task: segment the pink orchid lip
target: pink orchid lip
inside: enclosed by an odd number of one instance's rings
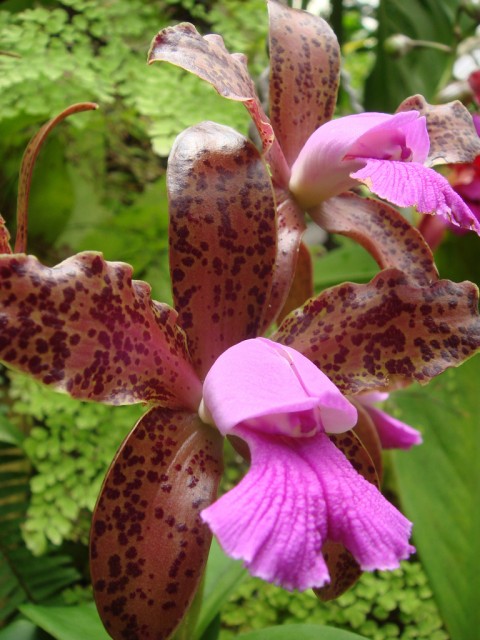
[[[199,408],[200,417],[205,421],[216,426],[223,435],[230,433],[238,425],[247,423],[252,427],[271,432],[287,433],[301,437],[319,429],[334,433],[345,431],[353,427],[357,420],[357,413],[354,407],[319,369],[297,351],[264,338],[257,338],[243,341],[224,352],[216,361],[206,376],[203,387],[203,399]]]
[[[426,119],[416,111],[408,111],[393,115],[381,113],[365,113],[337,118],[319,127],[309,138],[293,164],[289,188],[299,203],[306,209],[310,208],[329,198],[339,194],[353,187],[357,183],[350,175],[364,166],[366,161],[371,158],[391,160],[424,162],[427,157],[430,145],[426,125]]]
[[[201,512],[202,520],[207,523],[228,555],[243,561],[251,574],[290,590],[322,587],[331,580],[321,549],[326,540],[342,543],[349,550],[364,570],[394,569],[415,550],[408,542],[412,525],[400,512],[383,497],[376,487],[360,475],[324,432],[320,432],[309,438],[281,438],[239,426],[238,435],[248,443],[252,458],[250,470],[237,486]]]

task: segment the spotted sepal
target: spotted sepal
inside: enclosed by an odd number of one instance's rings
[[[91,572],[96,604],[103,623],[114,640],[165,640],[171,636],[190,605],[204,570],[211,539],[210,531],[198,514],[215,499],[222,468],[222,439],[216,431],[200,422],[197,415],[154,408],[141,418],[120,449],[106,476],[93,517],[91,536]]]
[[[11,254],[12,252],[10,244],[10,235],[5,223],[5,221],[0,214],[0,254]]]
[[[332,118],[335,107],[339,81],[340,61],[340,50],[336,36],[328,24],[320,17],[284,6],[275,0],[270,0],[268,4],[270,27],[270,115],[273,127],[289,166],[293,164],[300,150],[313,132],[321,125]]]
[[[191,23],[181,23],[162,30],[153,39],[148,56],[148,62],[165,61],[180,67],[196,75],[203,80],[211,84],[222,97],[244,103],[250,114],[260,135],[265,152],[271,147],[274,139],[273,129],[268,118],[264,112],[256,92],[254,83],[249,74],[246,57],[239,53],[230,54],[226,48],[222,38],[216,34],[212,34],[202,37]]]
[[[327,290],[291,314],[285,319],[272,339],[294,348],[311,360],[345,393],[354,395],[367,390],[390,390],[404,386],[415,380],[425,383],[449,367],[457,366],[474,354],[480,348],[480,320],[478,314],[478,288],[470,282],[457,283],[441,279],[430,286],[418,286],[397,269],[389,269],[381,272],[368,284],[346,283]]]
[[[289,291],[288,296],[278,317],[279,323],[291,312],[302,305],[308,299],[314,295],[313,280],[313,270],[311,254],[307,246],[301,241],[298,248],[298,256],[293,281]]]
[[[294,282],[297,266],[301,249],[301,240],[306,227],[304,213],[296,203],[285,190],[278,188],[275,191],[277,206],[277,218],[278,222],[277,239],[277,250],[270,301],[265,311],[264,331],[273,322],[277,320],[282,311]]]
[[[393,207],[381,201],[368,198],[362,198],[351,192],[347,192],[326,201],[310,213],[311,217],[323,228],[330,233],[337,233],[351,238],[364,247],[378,263],[381,269],[394,268],[402,271],[420,285],[429,285],[438,279],[438,274],[430,248],[419,231],[415,228]]]
[[[173,408],[197,408],[201,395],[201,386],[189,360],[184,334],[176,323],[177,315],[171,307],[151,301],[149,284],[132,280],[132,267],[123,263],[106,262],[100,253],[86,252],[72,257],[53,268],[44,267],[35,257],[18,254],[0,256],[0,359],[8,365],[25,372],[42,382],[77,398],[115,404],[150,402]]]
[[[405,111],[416,110],[426,117],[428,134],[430,141],[430,149],[427,162],[428,165],[471,162],[480,154],[480,139],[477,133],[470,113],[460,101],[455,101],[440,105],[429,105],[423,96],[415,95],[403,101],[396,111]]]
[[[327,540],[321,549],[329,570],[330,578],[330,583],[322,588],[312,590],[320,600],[325,601],[336,599],[355,584],[362,573],[359,565],[351,553],[346,549],[344,545]],[[350,431],[341,434],[329,435],[330,439],[344,454],[355,469],[359,473],[367,480],[379,488],[380,482],[376,467],[366,448],[354,432]]]
[[[179,313],[179,321],[188,336],[189,348],[197,371],[204,376],[221,353],[234,344],[248,338],[256,337],[262,330],[264,313],[269,299],[275,263],[277,222],[273,192],[267,168],[258,151],[252,143],[230,128],[207,121],[188,129],[178,137],[170,155],[167,173],[170,219],[170,263],[175,305]]]

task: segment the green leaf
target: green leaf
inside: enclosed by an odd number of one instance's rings
[[[414,523],[414,539],[440,610],[452,640],[461,640],[477,637],[480,626],[480,610],[478,606],[478,595],[480,589],[480,512],[478,508],[480,437],[478,405],[478,381],[480,377],[480,356],[477,355],[458,369],[449,370],[424,388],[414,387],[397,395],[396,402],[401,409],[401,418],[412,425],[423,428],[424,444],[407,453],[396,453],[394,458],[404,510]]]
[[[21,445],[24,439],[24,434],[4,416],[5,415],[0,414],[0,442],[8,444],[17,445]]]
[[[293,637],[299,640],[359,640],[366,637],[338,629],[321,625],[298,624],[300,625],[285,625],[258,630],[239,636],[237,640],[292,640]]]
[[[398,60],[385,52],[384,45],[386,39],[391,35],[401,33],[415,40],[435,41],[451,46],[455,46],[455,12],[458,7],[458,0],[421,0],[382,0],[377,13],[379,24],[377,36],[378,40],[375,65],[365,87],[365,105],[367,110],[394,111],[403,99],[416,93],[421,93],[431,102],[442,83],[446,68],[452,63],[453,55],[429,48],[415,49]]]
[[[17,620],[10,625],[0,631],[0,640],[46,640],[50,638],[50,636],[48,636],[34,624],[30,621],[21,619],[22,620]]]
[[[93,603],[74,606],[57,607],[52,607],[28,604],[20,607],[23,614],[29,619],[41,628],[49,633],[57,640],[83,640],[87,639],[96,640],[110,640],[110,637],[104,629]]]
[[[213,539],[208,561],[205,578],[202,605],[196,630],[195,629],[194,640],[203,639],[203,635],[230,596],[247,575],[247,573],[241,562],[232,560],[223,552],[216,539]]]
[[[201,637],[201,640],[218,640],[221,629],[221,616],[217,615],[209,625]]]
[[[344,238],[340,236],[336,236],[339,246],[331,251],[314,259],[314,285],[317,292],[344,282],[354,282],[365,283],[371,280],[379,270],[379,268],[375,261],[367,252],[363,247],[348,238]]]
[[[28,462],[23,456],[21,450],[7,444],[0,444],[0,484],[1,488],[0,507],[0,620],[6,621],[15,614],[19,606],[28,601],[40,602],[51,597],[67,586],[78,580],[79,574],[73,566],[69,557],[48,555],[40,558],[33,556],[26,547],[21,535],[20,526],[24,520],[28,501],[28,480],[30,471]]]

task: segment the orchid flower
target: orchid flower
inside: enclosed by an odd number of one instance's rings
[[[223,435],[235,435],[247,442],[251,455],[251,468],[240,484],[201,513],[229,556],[243,560],[252,574],[289,589],[321,588],[331,580],[321,549],[327,540],[343,544],[353,555],[363,570],[393,569],[414,550],[408,543],[411,524],[382,497],[375,485],[364,479],[329,438],[327,434],[342,434],[356,425],[357,411],[325,375],[299,352],[258,337],[233,346],[218,358],[205,378],[200,416],[217,427]],[[355,449],[358,445],[350,433],[345,439],[345,444]]]
[[[237,53],[229,54],[219,35],[201,36],[191,24],[184,23],[163,30],[154,38],[149,55],[149,62],[167,61],[194,73],[211,84],[224,97],[244,103],[260,135],[264,155],[270,167],[275,191],[279,222],[279,236],[275,275],[270,302],[269,320],[286,315],[280,311],[285,303],[289,312],[293,307],[287,296],[306,299],[313,294],[311,279],[302,275],[308,272],[308,252],[301,249],[305,209],[317,223],[328,231],[342,233],[362,242],[376,259],[381,252],[383,243],[402,226],[401,216],[386,203],[342,193],[361,182],[382,198],[401,206],[416,205],[421,212],[435,213],[462,227],[480,231],[480,224],[445,179],[430,167],[438,163],[469,162],[480,153],[480,143],[476,138],[470,114],[459,101],[438,107],[429,105],[419,96],[408,99],[400,105],[398,114],[361,114],[330,121],[334,113],[339,77],[340,50],[335,35],[326,22],[319,17],[284,6],[275,0],[269,0],[270,50],[270,118],[265,114],[247,69],[245,57]],[[376,225],[380,209],[389,220],[396,216],[395,224]],[[351,210],[359,206],[365,216],[354,216]]]
[[[122,445],[107,474],[93,518],[91,544],[91,572],[98,609],[111,637],[168,638],[181,620],[194,595],[205,565],[212,529],[228,553],[244,560],[251,572],[289,588],[318,587],[321,598],[335,597],[357,578],[360,569],[391,568],[410,553],[410,523],[381,497],[373,459],[352,431],[357,413],[345,397],[428,379],[472,354],[480,347],[480,330],[474,285],[437,281],[433,263],[412,226],[403,228],[404,245],[384,246],[391,260],[371,284],[336,286],[306,303],[282,323],[269,341],[253,339],[263,331],[277,252],[274,193],[265,164],[253,145],[229,128],[204,122],[179,136],[169,159],[167,178],[170,201],[170,259],[175,309],[151,300],[149,285],[132,279],[129,265],[108,262],[99,253],[83,252],[50,269],[22,252],[11,253],[6,228],[0,224],[0,327],[0,358],[7,364],[77,398],[117,404],[144,402],[149,408]],[[238,487],[214,503],[221,470],[222,436],[226,434],[242,438],[250,449],[252,468]],[[20,224],[17,246],[24,250],[26,223]],[[284,481],[291,475],[297,479],[291,486]]]
[[[277,314],[280,298],[271,293],[275,286],[286,291],[291,283],[279,258],[275,191],[261,155],[250,142],[229,128],[203,122],[180,135],[169,158],[167,177],[170,217],[170,263],[175,309],[151,299],[149,285],[132,279],[132,269],[124,263],[106,262],[99,253],[83,252],[50,269],[24,253],[23,240],[12,254],[5,227],[0,223],[0,360],[47,384],[81,399],[117,404],[143,402],[149,407],[120,448],[108,472],[92,519],[91,568],[97,606],[108,632],[115,638],[170,638],[193,598],[205,565],[212,529],[231,556],[242,558],[251,572],[289,588],[317,588],[323,598],[338,595],[356,577],[355,569],[393,568],[413,550],[409,543],[410,523],[381,496],[373,460],[355,433],[356,409],[343,397],[404,386],[415,380],[424,382],[471,356],[480,348],[480,326],[475,285],[439,280],[431,256],[417,231],[381,207],[371,209],[370,225],[397,229],[381,247],[374,247],[382,271],[368,284],[344,284],[325,291],[287,316],[268,340],[259,338]],[[222,434],[239,437],[249,446],[252,468],[237,487],[215,502],[221,467]],[[342,219],[348,224],[363,212],[359,205]],[[365,228],[362,242],[370,242]]]

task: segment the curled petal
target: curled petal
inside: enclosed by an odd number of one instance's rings
[[[182,23],[175,26],[167,28],[159,32],[152,42],[148,57],[148,62],[163,61],[169,62],[194,74],[212,85],[219,94],[226,98],[244,103],[250,113],[261,137],[264,149],[270,149],[274,139],[273,129],[268,118],[265,114],[258,98],[253,80],[249,74],[245,56],[228,52],[221,37],[215,34],[202,37],[191,23]]]
[[[252,456],[252,466],[240,484],[201,513],[227,553],[232,557],[242,559],[252,574],[289,589],[303,590],[312,587],[321,587],[331,580],[320,549],[327,539],[344,545],[353,555],[363,570],[392,569],[399,566],[399,561],[408,557],[414,550],[409,544],[411,525],[381,494],[376,487],[361,476],[323,432],[306,439],[287,439],[271,437],[240,427],[236,433],[248,442]]]
[[[203,402],[221,433],[229,433],[237,424],[270,416],[271,420],[258,421],[258,428],[289,433],[293,435],[292,431],[298,422],[309,429],[323,428],[329,432],[340,432],[351,428],[356,422],[356,410],[321,371],[306,358],[294,350],[263,338],[247,340],[232,347],[219,357],[207,375],[203,387]],[[320,425],[316,417],[318,413],[320,417]]]
[[[15,253],[21,253],[26,252],[27,242],[28,210],[30,191],[33,172],[36,162],[37,157],[42,147],[52,130],[67,117],[80,112],[97,109],[99,105],[87,102],[74,104],[64,110],[48,122],[44,124],[29,142],[23,156],[20,172],[17,205],[17,231],[15,245]]]
[[[8,365],[25,372],[42,382],[77,398],[115,404],[128,404],[138,402],[152,402],[173,408],[197,408],[200,401],[201,386],[190,362],[183,333],[176,323],[177,313],[169,307],[151,300],[149,284],[131,279],[132,267],[122,263],[106,262],[99,253],[85,252],[72,257],[53,268],[42,266],[35,257],[19,254],[0,256],[0,358]]]
[[[370,159],[363,168],[351,174],[356,179],[366,184],[369,189],[378,196],[392,203],[402,207],[415,206],[420,213],[440,215],[449,222],[461,228],[474,230],[480,235],[480,223],[469,208],[452,188],[447,180],[437,172],[418,163],[410,162],[386,161]]]

